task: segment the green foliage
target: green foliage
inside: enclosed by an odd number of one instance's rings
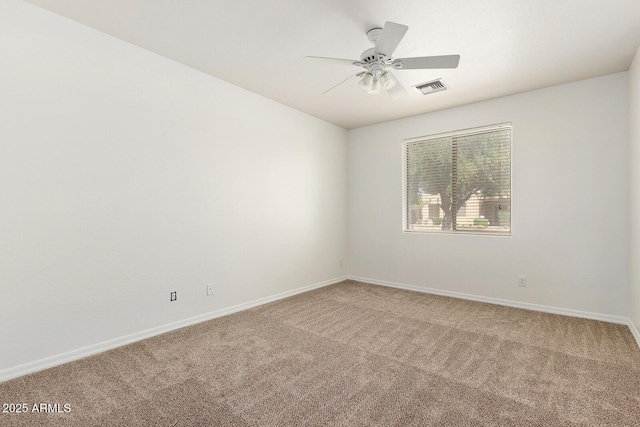
[[[437,218],[432,218],[432,221],[434,225],[438,226],[442,224],[442,218],[436,217]]]
[[[422,198],[422,194],[439,195],[444,216],[441,223],[443,229],[451,229],[452,209],[458,210],[474,195],[483,198],[501,197],[510,198],[510,141],[499,132],[490,132],[486,134],[440,138],[408,145],[407,182],[407,194],[411,208]]]
[[[474,218],[474,227],[480,227],[484,228],[488,227],[489,223],[489,220],[486,218]]]
[[[510,215],[511,215],[510,211],[503,211],[505,210],[498,212],[499,225],[509,225],[510,223]]]
[[[427,202],[421,197],[414,197],[414,203],[410,207],[410,220],[411,224],[421,223],[422,219],[422,210]]]
[[[409,198],[409,205],[412,206],[416,204],[420,198],[421,194],[439,194],[445,192],[450,193],[451,185],[450,181],[451,171],[451,152],[449,142],[444,140],[436,140],[421,144],[415,144],[408,147],[409,151],[408,174],[409,177],[407,190]],[[439,179],[444,177],[450,177],[447,179]]]

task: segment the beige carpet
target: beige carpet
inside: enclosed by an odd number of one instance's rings
[[[69,425],[74,426],[164,426],[427,426],[558,426],[585,425],[640,426],[640,352],[627,326],[547,314],[399,290],[349,281],[189,327],[72,363],[0,384],[1,403],[27,403],[29,411],[23,414],[0,414],[1,426]],[[59,404],[60,413],[31,413],[34,403]],[[64,404],[70,404],[70,412],[64,413]]]

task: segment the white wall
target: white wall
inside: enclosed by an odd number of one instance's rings
[[[630,187],[630,246],[629,263],[630,267],[629,290],[629,316],[632,323],[631,328],[634,332],[636,339],[640,346],[640,335],[638,331],[640,327],[640,49],[639,49],[628,73],[629,77],[629,90],[630,112],[629,116],[630,128],[630,153],[629,157]]]
[[[349,229],[350,275],[379,281],[579,311],[626,318],[628,286],[627,256],[628,194],[627,168],[628,114],[627,73],[611,75],[353,130],[349,136]],[[402,232],[402,139],[511,121],[513,125],[512,237],[500,237],[434,234],[411,234]],[[528,277],[527,288],[517,287],[517,279],[520,275]]]
[[[346,256],[346,166],[347,134],[344,130],[78,24],[17,0],[0,1],[0,323],[3,333],[0,372],[46,358],[260,298],[343,277],[346,273],[338,261]],[[214,283],[215,295],[207,298],[204,285]],[[178,292],[178,301],[169,303],[170,291]]]
[[[0,325],[5,333],[0,358],[0,376],[38,361],[253,300],[337,279],[347,274],[337,260],[349,260],[351,276],[616,316],[629,315],[640,326],[640,227],[630,220],[640,214],[640,178],[633,168],[640,163],[640,58],[628,73],[632,108],[627,112],[627,73],[617,74],[354,130],[346,131],[17,0],[0,0],[0,282]],[[512,238],[402,234],[401,142],[405,138],[509,121],[514,125]],[[627,179],[628,116],[631,120],[631,191]],[[528,276],[528,288],[516,287],[517,275]],[[203,295],[207,283],[215,284],[215,296]],[[178,301],[169,303],[169,291],[178,291]],[[634,230],[630,240],[626,235],[629,222]],[[631,265],[627,264],[627,242],[631,250]]]

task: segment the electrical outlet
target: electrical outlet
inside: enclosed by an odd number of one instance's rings
[[[177,291],[172,291],[170,294],[170,301],[176,301],[177,299]]]
[[[214,292],[214,286],[211,284],[210,284],[206,286],[206,291],[207,295],[212,295]]]
[[[527,285],[527,280],[525,276],[519,276],[518,279],[518,286],[521,287],[526,287]]]
[[[339,262],[339,266],[342,267],[343,265],[343,259],[340,259]]]

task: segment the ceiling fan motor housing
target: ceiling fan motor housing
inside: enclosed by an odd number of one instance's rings
[[[384,29],[380,28],[373,28],[367,32],[367,36],[370,42],[375,45],[376,43],[379,39]]]
[[[360,58],[362,62],[366,64],[370,64],[375,62],[377,61],[377,57],[375,53],[375,47],[366,50],[361,54]]]

